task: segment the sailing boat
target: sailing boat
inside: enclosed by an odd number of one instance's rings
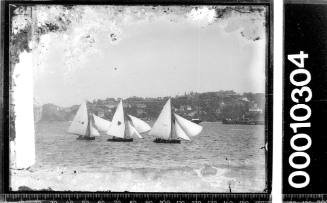
[[[115,112],[109,130],[105,133],[108,135],[114,136],[112,138],[107,140],[107,141],[114,142],[132,142],[133,140],[132,136],[133,137],[143,138],[140,133],[146,132],[150,130],[151,128],[148,124],[140,119],[133,116],[129,115],[125,117],[122,101],[123,100],[121,100],[118,105]]]
[[[171,100],[169,99],[164,106],[158,118],[154,124],[149,134],[155,136],[156,138],[153,142],[160,143],[181,143],[181,140],[179,138],[190,141],[190,137],[198,135],[202,130],[202,126],[194,123],[180,116],[175,113],[172,114],[171,105]]]
[[[78,135],[80,136],[76,138],[79,140],[94,140],[95,136],[99,136],[100,135],[97,129],[95,128],[94,123],[94,118],[89,114],[87,109],[86,102],[83,102],[80,106],[67,132]]]

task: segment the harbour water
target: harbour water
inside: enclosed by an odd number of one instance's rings
[[[127,191],[190,192],[262,192],[265,188],[265,173],[266,175],[264,148],[264,125],[225,125],[218,122],[202,122],[203,130],[199,136],[193,137],[191,142],[184,141],[180,144],[160,144],[152,142],[154,138],[146,134],[143,135],[144,139],[134,138],[134,142],[106,142],[109,136],[103,135],[91,141],[76,140],[76,136],[66,133],[70,122],[41,122],[36,125],[36,163],[32,168],[32,173],[24,174],[28,178],[17,172],[12,173],[13,189],[20,186],[37,187],[47,187],[57,190]],[[71,182],[59,181],[61,175],[71,179]],[[43,178],[47,178],[48,182],[42,185]],[[38,180],[38,184],[32,182]]]

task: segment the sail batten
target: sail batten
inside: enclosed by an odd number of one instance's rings
[[[151,130],[151,127],[148,125],[150,124],[148,124],[142,120],[134,116],[130,115],[128,115],[131,120],[133,125],[137,131],[138,133],[142,133],[147,132]]]
[[[123,107],[122,100],[121,100],[117,107],[111,123],[110,127],[106,133],[108,135],[109,135],[121,138],[125,138],[125,127],[124,112]]]
[[[84,136],[89,132],[87,132],[88,124],[88,116],[86,102],[83,102],[80,106],[70,126],[68,130],[69,133],[76,134]]]
[[[182,117],[175,113],[174,114],[175,118],[177,122],[182,129],[186,134],[186,135],[190,137],[195,136],[196,136],[201,133],[203,127],[188,120]]]
[[[170,99],[169,99],[164,106],[158,117],[151,130],[149,133],[149,135],[164,139],[168,139],[170,138],[171,130],[171,103]]]

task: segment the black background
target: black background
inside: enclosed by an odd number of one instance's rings
[[[284,7],[284,80],[284,104],[283,113],[284,117],[283,124],[284,131],[283,140],[283,194],[298,193],[327,193],[327,4],[304,4],[286,3]],[[288,182],[288,177],[291,172],[295,170],[291,168],[288,162],[289,157],[293,151],[290,146],[290,138],[294,135],[293,130],[288,126],[292,121],[289,115],[290,108],[295,104],[291,99],[291,91],[296,87],[289,82],[290,73],[297,67],[287,59],[287,54],[297,54],[303,51],[309,55],[308,59],[305,59],[305,69],[309,70],[312,76],[311,81],[308,85],[312,90],[313,96],[311,101],[307,104],[311,107],[312,113],[311,118],[307,121],[311,123],[311,128],[305,131],[299,130],[299,132],[307,133],[312,139],[312,144],[310,149],[306,151],[311,158],[311,163],[305,170],[310,176],[310,182],[308,186],[302,189],[292,188]],[[299,159],[298,162],[305,162]]]

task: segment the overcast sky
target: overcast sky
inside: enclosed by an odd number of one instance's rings
[[[160,8],[152,9],[151,13],[146,11],[140,12],[144,7],[133,7],[126,9],[118,15],[111,12],[119,8],[82,7],[69,12],[77,15],[67,15],[72,22],[66,31],[42,35],[38,44],[31,45],[33,50],[28,56],[32,57],[34,73],[34,96],[41,103],[52,103],[63,106],[78,104],[84,99],[101,99],[109,97],[119,97],[126,98],[132,96],[148,97],[173,96],[187,92],[201,92],[225,90],[233,90],[237,92],[265,92],[265,55],[266,43],[264,21],[261,13],[246,14],[234,13],[216,22],[214,10],[206,7],[185,10],[175,7],[172,13],[163,15]],[[41,13],[47,9],[39,9],[37,19],[40,24],[47,16]],[[25,63],[23,57],[20,63]]]

